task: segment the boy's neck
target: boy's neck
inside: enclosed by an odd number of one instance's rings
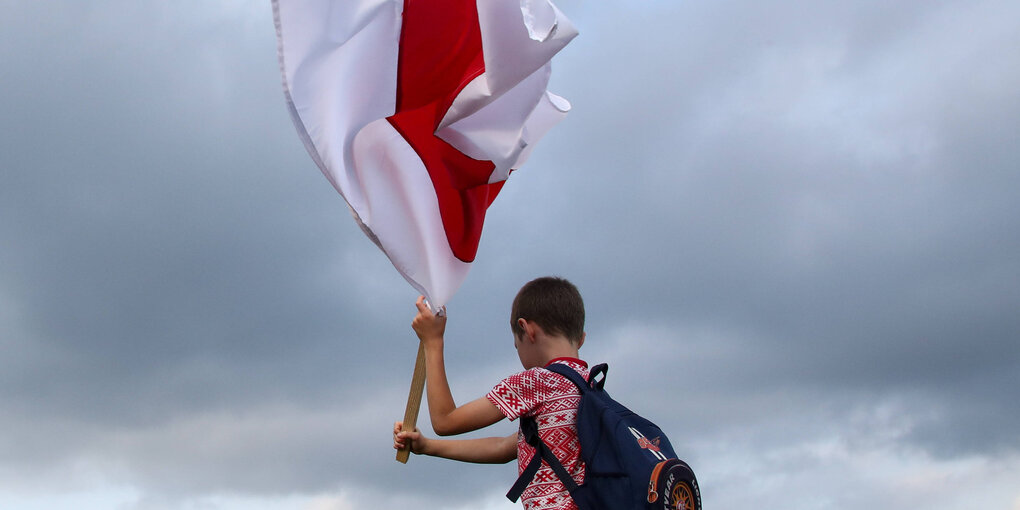
[[[553,360],[559,358],[579,358],[579,349],[583,346],[586,334],[582,333],[580,338],[574,341],[562,334],[551,334],[546,332],[537,324],[529,322],[519,318],[519,323],[524,330],[524,334],[514,339],[521,342],[521,361],[525,368],[543,367]]]
[[[547,339],[543,346],[543,360],[542,367],[559,358],[568,358],[579,359],[579,349],[575,344],[565,337],[553,337]]]

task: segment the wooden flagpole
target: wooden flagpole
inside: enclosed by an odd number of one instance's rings
[[[412,431],[415,429],[423,393],[426,378],[424,344],[419,341],[417,356],[404,416],[402,427],[402,431]],[[404,448],[397,451],[396,458],[398,462],[407,463],[410,453],[410,442],[408,442]]]

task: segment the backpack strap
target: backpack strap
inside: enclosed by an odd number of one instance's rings
[[[541,439],[538,434],[536,420],[531,417],[522,417],[520,423],[521,431],[526,441],[535,448],[535,454],[506,496],[511,502],[517,502],[523,492],[534,478],[541,466],[543,460],[549,465],[568,491],[572,493],[578,486],[571,476],[556,457],[552,451]]]
[[[577,488],[577,484],[548,447],[539,436],[535,419],[530,417],[522,417],[520,423],[521,432],[526,442],[535,448],[534,455],[506,496],[510,501],[517,502],[523,492],[534,478],[541,466],[543,459],[550,466],[569,492],[573,493]],[[555,363],[545,368],[565,377],[577,386],[582,395],[592,387],[603,388],[608,365],[603,363],[592,368],[589,374],[589,382],[584,380],[577,372],[570,367]],[[601,379],[596,381],[596,375],[602,375]]]
[[[555,363],[544,368],[567,378],[577,386],[582,395],[591,388],[602,390],[604,386],[607,372],[608,372],[608,364],[604,363],[596,365],[590,369],[587,381],[580,376],[576,371],[568,366],[559,363]]]

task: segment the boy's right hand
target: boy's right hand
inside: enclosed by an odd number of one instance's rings
[[[416,305],[418,312],[412,322],[412,327],[421,341],[426,342],[442,342],[445,331],[446,319],[446,315],[438,316],[434,314],[426,303],[424,296],[419,296]]]
[[[402,431],[402,422],[398,421],[394,425],[393,433],[394,447],[397,450],[404,449],[409,442],[412,453],[417,454],[423,454],[429,439],[425,438],[416,427],[414,431]]]

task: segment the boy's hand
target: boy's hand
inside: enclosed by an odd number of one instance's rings
[[[442,342],[445,331],[446,320],[446,316],[436,316],[425,302],[424,296],[419,296],[416,305],[418,312],[412,322],[412,327],[421,341],[426,342]]]
[[[402,450],[410,441],[411,451],[415,454],[421,454],[425,451],[428,439],[422,435],[416,427],[414,431],[401,431],[402,426],[402,422],[398,421],[394,425],[393,433],[394,447],[397,450]]]

